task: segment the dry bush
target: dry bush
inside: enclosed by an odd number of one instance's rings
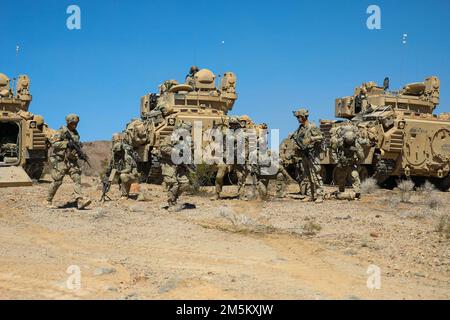
[[[189,172],[188,176],[190,183],[191,192],[195,194],[200,194],[201,188],[205,186],[209,186],[212,185],[215,178],[216,173],[215,168],[211,166],[203,163],[195,166],[195,170]]]
[[[427,206],[431,209],[437,209],[441,204],[441,202],[436,196],[432,195],[431,196],[426,198],[426,202]]]
[[[309,222],[302,226],[303,232],[303,234],[309,236],[313,236],[317,234],[322,228],[319,224],[312,221]]]
[[[435,186],[435,185],[428,181],[427,181],[416,190],[423,196],[424,200],[424,204],[430,208],[430,209],[434,209],[438,208],[441,204],[441,202],[439,199],[437,195],[437,190]]]
[[[429,194],[435,191],[436,191],[436,187],[432,183],[427,180],[427,181],[416,190],[421,193]]]
[[[236,214],[232,209],[225,207],[220,207],[219,212],[220,216],[229,221],[230,221],[233,227],[230,231],[242,233],[256,233],[261,234],[284,233],[272,226],[263,224],[245,215],[240,214]]]
[[[363,194],[372,194],[376,192],[379,188],[378,184],[376,179],[372,178],[368,178],[361,183],[361,187],[360,187],[362,195]]]
[[[439,217],[438,222],[436,226],[436,232],[442,233],[447,239],[450,239],[450,214],[444,214]]]
[[[403,180],[397,184],[398,187],[400,191],[400,201],[406,203],[410,202],[411,194],[413,190],[415,185],[414,182],[408,179],[409,180]]]

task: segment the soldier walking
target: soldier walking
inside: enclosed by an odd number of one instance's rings
[[[74,190],[78,209],[80,210],[85,208],[91,204],[91,200],[83,196],[81,188],[81,168],[78,162],[80,160],[88,161],[88,159],[81,149],[80,137],[76,129],[79,122],[79,118],[76,114],[71,114],[66,117],[67,125],[58,130],[52,137],[50,142],[53,148],[53,153],[50,160],[52,166],[51,175],[53,180],[48,191],[47,200],[47,206],[50,208],[54,208],[52,202],[55,195],[60,186],[62,185],[64,176],[69,175],[74,183]]]
[[[324,138],[319,128],[318,129],[314,123],[309,122],[309,111],[306,109],[300,109],[294,112],[293,112],[300,125],[298,129],[293,133],[292,138],[299,149],[304,178],[309,180],[310,197],[304,199],[304,201],[314,201],[317,203],[322,203],[324,195],[323,187],[323,183],[321,175],[320,154]]]

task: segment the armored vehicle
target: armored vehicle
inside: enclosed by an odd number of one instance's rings
[[[28,109],[32,99],[29,88],[30,84],[29,76],[21,75],[16,80],[11,82],[9,78],[5,75],[0,73],[0,180],[0,186],[16,186],[31,185],[31,179],[39,179],[42,173],[47,158],[48,150],[46,135],[49,131],[42,116],[32,114]]]
[[[343,118],[359,127],[360,138],[368,142],[365,147],[365,157],[361,170],[362,178],[373,175],[381,183],[396,177],[410,177],[419,181],[427,179],[434,183],[442,190],[448,190],[450,186],[450,114],[446,113],[438,115],[432,113],[439,103],[440,91],[440,80],[436,77],[432,76],[427,78],[422,82],[408,84],[398,91],[389,91],[389,78],[385,79],[383,87],[373,82],[365,83],[361,86],[356,88],[353,95],[336,99],[335,106],[335,117]],[[334,164],[332,160],[329,149],[322,154],[323,175],[326,181],[330,182],[333,177]],[[326,137],[328,143],[333,132],[337,126],[348,125],[347,121],[321,121],[320,126]]]
[[[180,122],[201,123],[202,132],[215,127],[221,123],[229,124],[231,117],[227,115],[232,108],[237,98],[236,87],[236,77],[234,73],[228,71],[221,77],[220,86],[216,85],[216,75],[208,69],[201,69],[186,77],[186,81],[182,84],[175,80],[168,80],[159,85],[159,92],[146,94],[141,98],[140,109],[140,119],[133,119],[127,126],[123,133],[123,138],[133,147],[138,159],[138,167],[142,181],[157,182],[161,180],[160,168],[156,156],[151,156],[157,154],[160,142],[166,137],[172,134],[173,130]],[[248,116],[235,117],[241,122],[241,126],[247,127],[254,125]]]

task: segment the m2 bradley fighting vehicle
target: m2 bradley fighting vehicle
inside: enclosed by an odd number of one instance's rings
[[[228,124],[230,119],[227,115],[232,108],[237,98],[236,89],[236,76],[231,72],[227,72],[222,76],[220,87],[216,87],[216,76],[208,69],[191,69],[191,73],[186,78],[185,83],[179,83],[175,80],[166,81],[159,86],[159,93],[149,93],[141,98],[140,111],[140,119],[131,120],[124,131],[123,137],[133,148],[137,154],[138,169],[141,175],[141,182],[157,182],[161,180],[160,166],[157,162],[157,157],[151,155],[156,155],[161,141],[172,133],[177,125],[182,122],[189,122],[193,125],[196,120],[202,123],[202,131],[213,128],[222,123]],[[246,121],[248,125],[253,124],[248,117],[241,116],[242,120]]]
[[[29,89],[30,81],[27,75],[20,75],[13,84],[6,75],[0,73],[0,181],[0,187],[9,186],[24,186],[33,184],[31,179],[39,179],[42,173],[48,154],[47,135],[49,131],[42,116],[34,115],[28,111],[32,98]]]
[[[351,123],[357,126],[360,137],[365,143],[365,157],[361,166],[361,178],[373,175],[381,184],[396,177],[410,177],[419,181],[427,179],[434,183],[440,190],[448,190],[450,186],[450,114],[432,114],[439,102],[440,88],[440,80],[436,77],[427,77],[424,82],[408,84],[397,92],[389,91],[389,81],[387,77],[382,87],[373,82],[364,83],[361,87],[357,87],[353,95],[336,99],[335,108],[336,117],[351,120],[349,121],[321,121],[321,128],[324,133],[329,145],[331,134],[340,126],[344,126]],[[329,148],[323,155],[322,162],[325,180],[330,183],[335,165],[332,161]]]

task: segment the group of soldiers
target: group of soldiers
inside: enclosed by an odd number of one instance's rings
[[[93,202],[82,193],[80,160],[88,161],[88,156],[83,152],[77,128],[80,118],[74,114],[66,116],[66,124],[54,134],[50,141],[54,151],[50,158],[52,182],[48,191],[46,202],[49,207],[53,207],[53,199],[66,174],[73,180],[77,209],[84,209]],[[299,109],[293,113],[299,123],[298,129],[290,136],[296,147],[293,157],[299,168],[300,175],[298,179],[301,193],[305,195],[302,201],[312,201],[316,203],[323,203],[325,196],[321,173],[320,154],[324,151],[325,143],[322,131],[309,121],[309,110]],[[259,154],[259,161],[249,162],[250,158],[258,156],[249,152],[248,140],[244,139],[246,152],[243,163],[236,162],[229,164],[225,162],[217,164],[217,172],[215,180],[215,193],[214,200],[220,199],[225,176],[236,173],[239,199],[247,200],[245,190],[247,178],[251,177],[253,186],[261,199],[268,200],[268,184],[271,179],[276,180],[276,197],[283,197],[284,184],[290,177],[279,160],[269,151]],[[358,136],[358,129],[351,125],[346,125],[333,130],[330,142],[332,157],[336,164],[335,180],[339,187],[336,197],[344,193],[348,179],[351,178],[355,199],[360,199],[360,180],[358,170],[359,165],[364,156],[363,146],[365,142]],[[173,208],[182,193],[189,185],[189,172],[193,167],[184,163],[174,163],[173,158],[175,152],[181,157],[184,148],[179,148],[179,144],[188,143],[183,135],[175,139],[169,135],[160,143],[158,159],[161,165],[164,186],[167,193],[167,209]],[[131,185],[139,180],[136,158],[131,144],[119,134],[114,134],[112,142],[111,160],[104,174],[104,181],[108,184],[115,183],[119,184],[122,198],[129,198]],[[244,129],[248,119],[230,118],[230,124],[218,124],[216,128],[226,134],[233,125]],[[190,133],[193,125],[182,121],[176,128]],[[267,170],[275,164],[276,171]]]

